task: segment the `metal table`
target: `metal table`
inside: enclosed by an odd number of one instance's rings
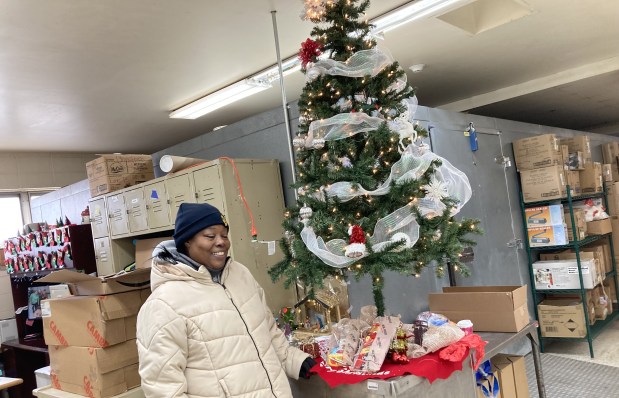
[[[294,397],[312,397],[355,398],[360,397],[377,398],[381,397],[388,398],[434,398],[439,397],[462,398],[468,398],[477,396],[475,379],[470,360],[464,360],[462,370],[454,372],[448,379],[439,379],[431,384],[424,378],[411,375],[395,377],[387,380],[371,379],[352,385],[341,385],[332,389],[319,377],[315,375],[309,380],[291,380],[292,393]],[[491,358],[525,336],[529,338],[531,344],[539,394],[539,398],[546,398],[545,390],[542,372],[536,322],[528,325],[517,333],[477,333],[487,342],[484,360]]]
[[[516,333],[510,333],[482,332],[478,333],[482,339],[488,342],[483,360],[490,359],[525,336],[530,340],[532,353],[539,396],[539,398],[546,398],[545,386],[543,376],[540,352],[538,332],[537,333],[538,323],[536,321],[529,324],[520,331]]]

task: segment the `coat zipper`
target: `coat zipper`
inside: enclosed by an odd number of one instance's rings
[[[238,308],[234,302],[230,293],[224,284],[221,281],[220,284],[223,288],[226,294],[237,311],[240,317],[244,324],[249,336],[253,343],[255,348],[258,355],[258,358],[267,376],[273,396],[278,397],[274,392],[273,385],[271,381],[270,376],[260,356],[258,348],[254,339],[249,330],[248,326]]]

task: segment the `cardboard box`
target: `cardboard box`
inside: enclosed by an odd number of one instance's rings
[[[35,389],[32,394],[39,398],[81,398],[81,396],[73,393],[62,391],[51,386],[46,386],[46,387]],[[113,398],[144,398],[144,392],[140,387],[136,387],[125,392],[117,395]]]
[[[587,232],[587,223],[586,225],[584,210],[582,209],[573,209],[573,215],[576,226],[576,239],[579,240],[585,239]],[[569,212],[565,212],[564,217],[566,222],[568,239],[572,242],[574,239],[574,232],[572,228],[572,224],[571,217]]]
[[[135,154],[128,154],[124,155],[105,155],[86,163],[87,173],[88,180],[106,176],[114,176],[128,174],[153,174],[153,163],[151,155]]]
[[[608,272],[612,271],[612,260],[610,250],[610,246],[607,240],[599,240],[581,248],[581,254],[591,252],[593,253],[597,261],[599,261],[601,266],[602,275]]]
[[[141,173],[139,174],[127,174],[107,176],[102,176],[91,179],[89,179],[89,186],[91,197],[95,197],[104,194],[112,192],[135,185],[154,179],[154,174],[150,173]]]
[[[43,319],[44,337],[46,344],[51,345],[89,347],[106,347],[135,338],[136,331],[135,327],[137,315],[143,302],[143,296],[139,290],[104,296],[74,296],[58,299],[42,300],[41,307]]]
[[[594,248],[586,248],[590,250],[588,251],[583,251],[585,248],[581,248],[580,256],[581,262],[590,260],[594,261],[596,269],[596,273],[600,276],[605,274],[605,271],[603,263],[604,261],[602,250],[598,251]],[[570,250],[566,250],[566,251],[558,253],[540,253],[540,261],[574,260],[576,259],[576,253]]]
[[[539,135],[517,140],[513,142],[513,148],[516,166],[518,171],[529,170],[537,168],[546,167],[555,165],[563,167],[563,158],[558,140],[553,133],[552,134]]]
[[[606,184],[607,190],[607,197],[608,207],[606,210],[609,215],[619,215],[619,182],[611,182]]]
[[[429,293],[429,310],[442,314],[455,322],[465,319],[471,320],[475,331],[500,332],[517,332],[529,323],[529,317],[527,303],[527,290],[526,286],[488,286],[466,287],[444,287],[442,293]]]
[[[518,356],[513,356],[501,354],[496,354],[491,360],[495,374],[498,378],[500,387],[499,398],[529,398],[528,384],[526,374],[526,370],[524,357]]]
[[[586,337],[586,324],[584,315],[582,301],[571,299],[558,299],[554,300],[550,299],[542,301],[538,306],[538,313],[541,333],[543,337],[566,337],[579,338]]]
[[[619,154],[619,142],[614,141],[612,142],[606,143],[602,145],[602,152],[604,163],[611,164],[616,163],[616,159]]]
[[[136,268],[150,268],[151,266],[152,254],[154,249],[160,242],[168,240],[173,240],[173,236],[166,236],[166,237],[146,239],[141,239],[136,241],[136,249],[135,260]]]
[[[567,234],[567,227],[564,225],[554,225],[550,226],[531,228],[527,229],[528,242],[530,247],[538,247],[564,245],[569,242]]]
[[[564,158],[566,169],[569,170],[583,170],[584,168],[584,157],[582,152],[578,151],[576,152],[572,152],[568,153],[568,156],[566,161]]]
[[[602,164],[602,173],[604,182],[613,182],[613,166],[612,164],[608,164],[604,163],[606,164]]]
[[[579,171],[565,171],[566,180],[566,184],[570,187],[570,194],[573,196],[577,196],[581,194],[580,177]]]
[[[566,197],[566,178],[562,166],[553,166],[530,170],[524,170],[520,172],[521,186],[525,203],[536,201],[555,199]]]
[[[55,373],[52,373],[52,384],[56,389],[92,398],[102,398],[117,397],[118,395],[126,392],[133,388],[140,386],[141,380],[138,371],[138,364],[134,364],[105,374],[98,378],[89,377],[85,377],[78,383],[74,383],[60,380]]]
[[[106,397],[116,395],[140,384],[135,384],[135,379],[139,380],[139,376],[128,374],[132,372],[137,372],[138,356],[136,340],[132,339],[123,343],[104,348],[49,346],[49,353],[51,370],[55,377],[55,381],[63,390],[80,394],[92,388],[94,396]],[[83,390],[76,388],[80,386]]]
[[[545,226],[562,225],[565,223],[564,216],[564,210],[562,204],[553,205],[525,208],[526,228],[541,227]]]
[[[582,154],[584,163],[588,164],[592,163],[591,150],[590,141],[589,136],[585,135],[581,135],[568,138],[561,138],[560,143],[562,145],[567,145],[570,153],[581,152]]]
[[[552,261],[537,261],[532,264],[536,290],[549,290],[576,289],[580,289],[580,282],[578,270],[578,263],[574,260],[554,260]],[[581,260],[581,269],[583,280],[583,287],[586,289],[593,289],[602,279],[597,272],[595,260]]]
[[[596,220],[587,222],[587,235],[600,235],[607,234],[612,232],[612,224],[610,218],[600,220]]]
[[[106,276],[98,277],[64,269],[55,271],[44,277],[37,280],[36,282],[47,283],[67,283],[74,295],[82,296],[95,295],[105,295],[138,290],[150,287],[150,269],[139,269],[129,272],[121,272],[114,276]]]
[[[601,163],[597,162],[586,164],[584,170],[579,171],[580,175],[580,187],[583,194],[602,192],[603,188],[603,183],[602,170]]]

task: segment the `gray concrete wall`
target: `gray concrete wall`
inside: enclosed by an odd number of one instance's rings
[[[530,283],[526,250],[507,246],[510,240],[524,238],[519,200],[519,184],[513,161],[512,142],[525,136],[552,133],[565,137],[588,133],[459,113],[423,107],[419,107],[415,118],[431,130],[431,143],[433,150],[469,176],[473,190],[473,198],[463,209],[459,216],[481,219],[481,226],[487,233],[477,238],[478,245],[475,249],[475,260],[471,265],[472,275],[468,278],[457,278],[458,285],[521,285]],[[294,202],[294,192],[289,188],[291,176],[288,146],[282,109],[273,110],[247,119],[155,153],[153,157],[156,165],[161,157],[166,154],[211,159],[221,156],[244,158],[270,158],[279,159],[287,206]],[[419,312],[427,309],[427,293],[438,291],[449,283],[447,278],[436,278],[432,269],[428,269],[418,278],[402,278],[400,274],[388,273],[385,277],[385,290],[386,306],[392,314],[401,314],[405,321],[411,321]],[[349,288],[353,316],[357,315],[360,307],[372,303],[371,282],[368,278],[357,282],[351,281]],[[594,161],[602,161],[601,144],[617,138],[590,133]],[[479,150],[473,153],[463,132],[471,121],[479,133]],[[512,160],[512,167],[505,169],[493,160],[500,155],[509,156]],[[290,106],[294,136],[298,112],[294,104]]]

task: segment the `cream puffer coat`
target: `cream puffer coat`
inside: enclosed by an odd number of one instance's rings
[[[137,340],[139,356],[139,370],[146,398],[196,397],[274,397],[283,398],[292,396],[287,376],[296,379],[307,354],[289,345],[285,337],[277,327],[269,309],[266,305],[263,291],[245,266],[229,260],[221,276],[221,283],[214,282],[208,270],[203,266],[196,270],[190,266],[179,262],[174,265],[154,258],[151,274],[151,285],[152,293],[139,312],[137,324]]]

